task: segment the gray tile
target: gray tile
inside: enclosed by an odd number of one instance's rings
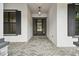
[[[78,51],[77,52],[76,48],[70,48],[72,47],[68,48],[70,47],[62,48],[57,47],[48,39],[46,38],[48,37],[42,36],[35,36],[31,38],[28,43],[24,42],[11,42],[9,45],[9,52],[8,50],[9,56],[75,56],[76,55]]]

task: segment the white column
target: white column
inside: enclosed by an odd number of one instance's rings
[[[0,3],[0,38],[3,38],[3,3]]]

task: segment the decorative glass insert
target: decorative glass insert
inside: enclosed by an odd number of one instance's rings
[[[38,20],[37,21],[37,31],[40,31],[41,33],[42,29],[42,20],[40,19]]]

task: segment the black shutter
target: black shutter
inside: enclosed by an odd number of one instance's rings
[[[74,4],[68,4],[68,35],[70,36],[74,36],[75,34],[75,8]]]
[[[21,35],[21,11],[16,11],[16,33],[17,35]]]

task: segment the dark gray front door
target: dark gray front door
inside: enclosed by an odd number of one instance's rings
[[[46,18],[33,18],[33,35],[46,35]]]

